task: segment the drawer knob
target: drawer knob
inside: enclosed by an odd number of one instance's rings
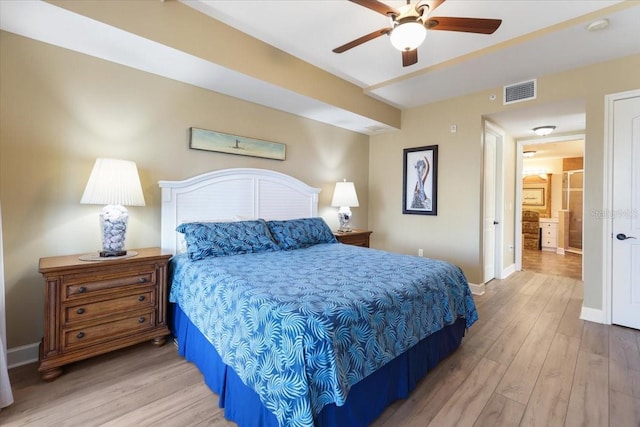
[[[85,310],[84,308],[78,308],[76,311],[77,315],[78,313],[79,315],[84,314]]]
[[[142,277],[140,278],[139,279],[139,283],[144,283],[148,280],[146,278]]]
[[[86,292],[86,288],[83,286],[82,286],[78,288],[78,293],[84,293]]]
[[[143,295],[141,295],[138,297],[138,302],[139,300],[141,302],[145,300],[145,296]]]
[[[139,323],[144,323],[146,319],[144,318],[146,317],[140,317],[138,320]]]
[[[81,339],[85,336],[84,332],[80,332],[77,334],[77,338],[79,339]]]

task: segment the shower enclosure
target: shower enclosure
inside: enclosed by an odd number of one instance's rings
[[[569,211],[569,232],[568,251],[582,252],[582,233],[583,211],[583,170],[563,171],[562,186],[562,208]]]

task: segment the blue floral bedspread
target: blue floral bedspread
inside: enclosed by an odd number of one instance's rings
[[[215,348],[224,362],[235,370],[244,383],[255,390],[266,407],[274,413],[281,426],[312,426],[314,417],[327,403],[344,404],[351,386],[432,333],[464,316],[468,329],[477,319],[477,313],[465,276],[458,267],[443,261],[392,253],[342,244],[321,244],[302,249],[208,258],[191,262],[184,254],[173,257],[170,301],[177,303]]]

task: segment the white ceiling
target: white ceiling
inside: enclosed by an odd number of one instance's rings
[[[570,140],[554,142],[549,142],[531,145],[523,145],[523,152],[528,151],[533,151],[535,152],[534,156],[529,159],[534,160],[560,159],[564,158],[579,157],[584,157],[584,140],[580,139]],[[524,167],[529,160],[524,158]]]
[[[586,23],[581,22],[551,31],[550,27],[616,4],[621,0],[508,1],[448,0],[435,10],[432,16],[474,17],[502,19],[502,26],[492,35],[473,34],[445,31],[429,31],[426,40],[418,49],[418,64],[402,68],[401,53],[391,46],[387,36],[383,36],[340,54],[333,53],[332,49],[372,31],[390,26],[385,16],[351,2],[338,0],[259,1],[189,0],[183,3],[327,71],[362,87],[374,96],[402,108],[413,107],[456,95],[517,82],[541,75],[621,56],[640,52],[640,7],[632,13],[627,11],[603,15],[614,21],[608,30],[593,34],[585,30]],[[396,9],[406,2],[402,1],[385,1]],[[508,42],[527,36],[531,38],[508,46]],[[473,58],[469,56],[475,52],[494,50]],[[449,63],[456,59],[461,61],[456,64]]]
[[[567,100],[551,104],[541,105],[537,105],[533,107],[526,107],[526,102],[520,108],[494,114],[486,115],[488,119],[496,124],[516,139],[540,139],[534,132],[533,128],[546,125],[557,126],[553,134],[583,133],[586,126],[585,101],[581,99],[574,100]]]
[[[497,87],[614,58],[640,53],[640,1],[630,0],[620,7],[620,1],[533,0],[489,1],[447,0],[431,16],[478,17],[503,19],[502,25],[492,36],[444,31],[430,31],[418,52],[418,63],[404,69],[401,65],[401,54],[390,45],[386,35],[340,54],[334,54],[331,49],[389,24],[384,16],[346,0],[223,1],[187,0],[183,3],[363,88],[364,93],[402,109],[413,107],[443,99]],[[40,1],[0,1],[0,28],[22,35],[275,108],[368,134],[376,124],[389,131],[386,125],[233,71]],[[558,132],[571,132],[584,129],[584,106],[579,100],[528,111],[524,105],[519,113],[497,115],[491,118],[517,138],[526,138],[530,128],[543,124],[556,124]],[[610,27],[597,32],[586,31],[585,26],[597,18],[608,18]],[[396,9],[405,2],[388,1]],[[224,88],[218,84],[220,75],[224,75]]]

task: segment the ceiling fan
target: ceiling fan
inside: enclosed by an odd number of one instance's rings
[[[402,62],[404,67],[417,63],[417,47],[423,42],[426,35],[426,30],[439,30],[486,34],[491,34],[497,30],[502,21],[498,19],[468,18],[456,17],[431,17],[430,14],[446,0],[420,0],[414,5],[410,5],[410,0],[398,10],[386,4],[376,0],[349,0],[357,4],[389,17],[391,21],[391,26],[377,30],[334,49],[334,53],[342,53],[359,45],[383,35],[389,35],[393,46],[402,52]]]

